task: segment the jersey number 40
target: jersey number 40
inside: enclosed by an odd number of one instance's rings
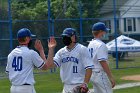
[[[14,57],[12,64],[12,68],[14,68],[14,71],[21,71],[22,69],[22,57],[20,56],[16,57]]]

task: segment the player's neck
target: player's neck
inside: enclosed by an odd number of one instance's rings
[[[98,39],[99,39],[100,41],[101,37],[102,36],[96,36],[93,38]]]
[[[93,38],[95,39],[102,40],[99,38]]]
[[[28,44],[21,44],[18,46],[28,46]]]
[[[28,43],[26,42],[19,42],[19,46],[28,46]]]
[[[69,49],[73,49],[73,48],[76,44],[77,43],[72,43],[68,46],[66,47]]]

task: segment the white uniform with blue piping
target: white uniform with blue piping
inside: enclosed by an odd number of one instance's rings
[[[9,74],[9,80],[10,80],[12,84],[11,89],[11,93],[35,93],[35,91],[34,86],[33,86],[35,82],[33,74],[34,65],[35,66],[40,69],[41,68],[42,68],[44,64],[45,64],[43,60],[39,55],[38,53],[33,50],[30,50],[28,47],[24,46],[19,46],[13,50],[8,56],[8,59],[6,68],[6,72],[10,73]]]
[[[91,79],[93,82],[94,93],[113,93],[111,83],[107,75],[104,71],[100,63],[100,61],[104,61],[108,62],[108,50],[105,44],[105,42],[104,44],[101,40],[97,39],[93,39],[92,42],[91,40],[88,46],[92,59],[94,66],[93,73]]]
[[[64,86],[63,93],[67,93],[71,91],[72,89],[78,85],[82,84],[83,83],[84,83],[85,74],[85,70],[88,68],[93,68],[93,63],[91,59],[90,55],[87,48],[84,46],[78,43],[77,43],[74,48],[70,50],[66,47],[63,48],[59,50],[56,54],[54,58],[54,62],[59,68],[60,66],[60,73],[61,79],[64,84]]]

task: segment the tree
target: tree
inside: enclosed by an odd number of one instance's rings
[[[99,15],[99,10],[102,5],[106,0],[81,0],[81,1],[79,0],[51,0],[51,11],[52,15],[51,13],[52,18],[79,18],[80,14],[79,16],[79,1],[80,1],[82,7],[81,8],[83,13],[83,17],[90,17],[88,18],[94,17],[98,17]],[[25,18],[30,19],[40,19],[44,18],[44,15],[46,19],[47,15],[47,11],[48,7],[47,4],[47,0],[13,0],[12,2],[13,18],[16,19],[24,19],[22,18],[27,19]]]
[[[80,6],[81,3],[82,14],[82,18],[95,18],[100,16],[99,14],[99,10],[102,5],[106,0],[57,0],[51,0],[51,19],[61,19],[68,18],[73,19],[71,18],[79,19],[80,17],[79,6]],[[47,0],[12,0],[12,14],[13,20],[47,20],[48,16],[48,4]],[[47,31],[47,21],[43,23],[33,22],[21,23],[17,23],[17,22],[13,24],[14,30],[15,30],[21,27],[25,26],[25,27],[27,26],[31,28],[33,30],[38,34],[40,34],[40,36],[46,36],[44,35],[48,33],[46,32],[41,32],[43,31]],[[62,22],[58,21],[55,20],[54,26],[55,26],[56,35],[59,36],[61,31],[66,27],[72,27],[79,28],[79,22],[78,20],[74,20],[60,21]],[[89,32],[87,31],[85,31],[90,29],[89,25],[93,24],[93,21],[84,21],[83,24],[83,28],[85,32],[84,34],[88,34]],[[51,20],[52,23],[53,25],[53,20]],[[79,5],[79,1],[80,1],[80,3]]]

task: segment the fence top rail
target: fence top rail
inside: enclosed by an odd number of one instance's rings
[[[10,21],[8,20],[0,20],[0,23],[8,23]]]
[[[48,19],[44,20],[11,20],[14,22],[46,22],[51,21],[49,22],[62,21],[77,21],[84,20],[82,21],[95,20],[105,20],[114,19],[114,17],[110,17],[112,18],[72,18],[58,19],[54,19],[46,20]],[[140,18],[140,17],[116,17],[116,19],[130,18]],[[0,20],[0,23],[5,23],[9,22],[9,20]]]

